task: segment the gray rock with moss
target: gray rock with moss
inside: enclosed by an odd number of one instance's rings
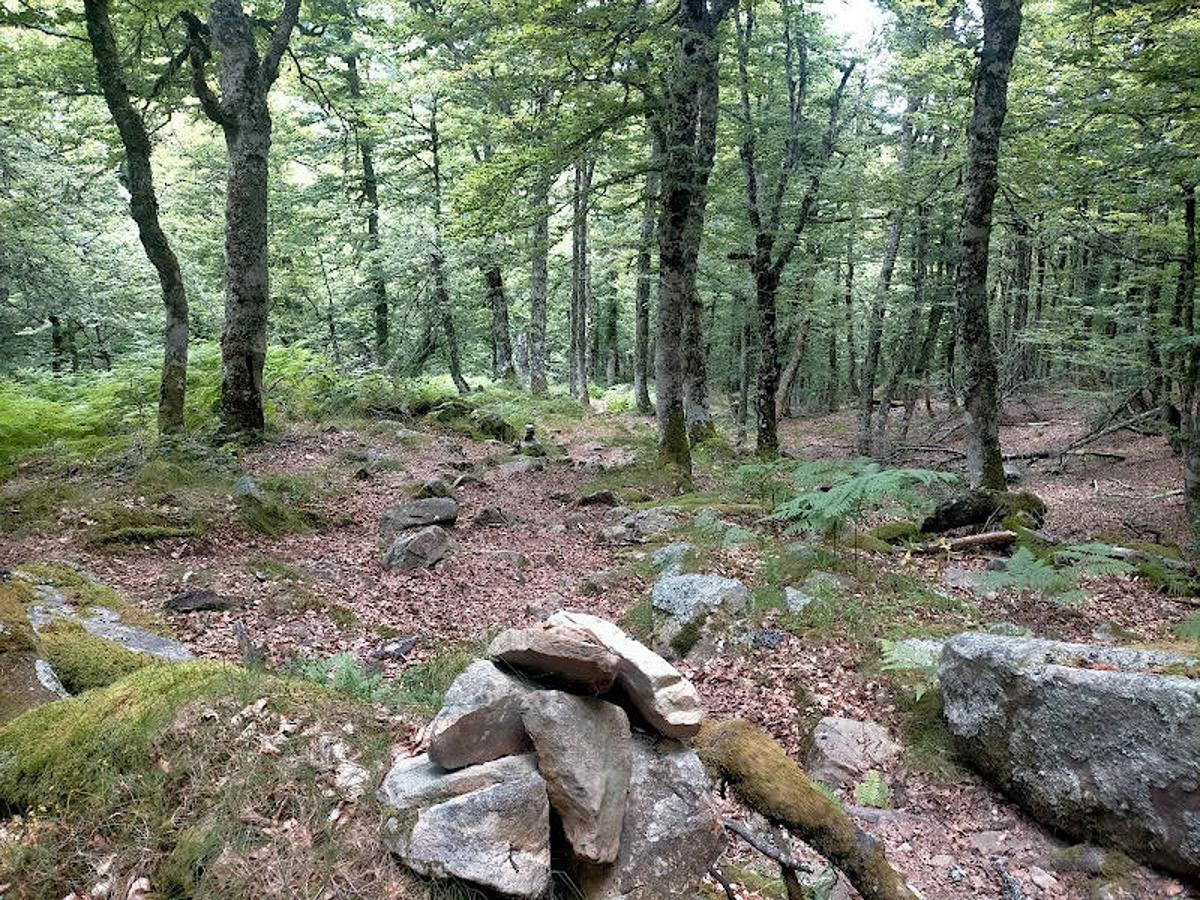
[[[1162,651],[1140,650],[968,633],[946,642],[940,668],[946,721],[963,757],[1042,823],[1077,837],[1118,846],[1132,855],[1192,879],[1200,877],[1200,683],[1196,659]]]
[[[390,509],[381,517],[381,530],[386,538],[398,532],[433,525],[453,525],[457,519],[459,507],[457,502],[453,498],[441,496],[433,496],[401,502]]]
[[[384,555],[382,563],[385,569],[413,570],[433,567],[451,553],[451,541],[447,532],[438,525],[431,525],[418,531],[398,535],[393,541]]]
[[[91,635],[110,641],[136,653],[144,653],[172,662],[180,662],[193,659],[194,655],[186,646],[174,639],[122,620],[120,612],[103,606],[90,606],[81,610],[72,604],[62,592],[48,585],[38,585],[37,590],[38,602],[29,606],[28,613],[35,630],[40,630],[54,621],[64,619],[77,622]]]
[[[716,612],[736,612],[746,607],[750,597],[749,591],[741,581],[716,575],[683,574],[662,577],[653,587],[651,597],[654,608],[667,614],[681,625],[686,624],[705,614]]]

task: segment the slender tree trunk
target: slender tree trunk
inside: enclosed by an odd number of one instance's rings
[[[371,298],[376,361],[380,364],[385,363],[388,356],[390,336],[389,304],[380,248],[380,203],[378,193],[378,178],[375,170],[372,140],[367,132],[367,127],[356,107],[363,96],[358,64],[358,53],[345,54],[342,59],[346,67],[346,77],[348,92],[354,107],[353,132],[362,168],[363,197],[367,205],[367,223],[368,281]]]
[[[791,355],[781,374],[774,398],[777,420],[789,416],[791,408],[791,397],[805,354],[812,322],[812,308],[815,297],[816,271],[820,257],[811,250],[806,261],[806,269],[801,284],[799,300],[799,314],[801,318],[801,324],[797,332]]]
[[[493,376],[495,380],[514,380],[516,376],[510,339],[510,331],[508,305],[502,274],[499,264],[489,261],[481,267],[488,307],[491,312],[491,333],[493,352]]]
[[[712,438],[717,433],[709,405],[708,388],[708,364],[703,316],[703,305],[698,291],[693,290],[686,308],[684,335],[685,405],[689,438],[692,445],[696,445]]]
[[[605,319],[605,376],[607,385],[611,387],[619,381],[620,375],[620,353],[618,344],[619,304],[616,289],[616,272],[612,271],[610,291]]]
[[[826,407],[829,412],[837,412],[839,408],[840,384],[839,362],[837,332],[837,322],[840,311],[839,299],[834,291],[829,298],[828,324],[826,330],[828,356],[827,361],[826,384]]]
[[[548,277],[549,226],[549,199],[550,179],[548,175],[539,175],[534,184],[531,201],[535,218],[532,230],[531,265],[530,318],[528,332],[528,348],[530,391],[535,397],[547,393],[546,367],[546,328]]]
[[[588,206],[594,162],[589,160],[576,164],[573,198],[571,309],[572,392],[586,407],[590,403],[588,383],[593,371],[593,359],[588,324],[590,300],[590,282],[588,216]]]
[[[967,469],[970,486],[1004,490],[1006,486],[1000,449],[998,375],[987,304],[988,257],[994,200],[998,185],[997,174],[1001,129],[1007,110],[1008,79],[1021,25],[1021,0],[984,0],[984,40],[977,69],[973,117],[969,125],[965,183],[966,193],[960,226],[960,253],[955,282],[959,332],[964,358],[964,401],[967,417]]]
[[[855,268],[852,238],[848,238],[847,262],[844,286],[845,290],[844,297],[846,332],[846,342],[848,362],[847,387],[852,396],[857,396],[859,392],[859,385],[857,367],[857,349],[855,333],[854,294],[854,284]]]
[[[1194,313],[1197,272],[1196,187],[1193,183],[1183,187],[1184,198],[1185,247],[1178,280],[1176,304],[1183,306],[1183,325],[1190,342],[1183,375],[1184,395],[1181,406],[1185,460],[1185,507],[1195,535],[1200,537],[1200,348],[1197,344]]]
[[[876,454],[886,454],[890,452],[887,440],[891,407],[904,380],[910,373],[913,363],[924,300],[924,288],[926,276],[926,258],[927,248],[925,210],[919,207],[917,211],[915,232],[913,237],[912,296],[909,315],[902,333],[899,347],[881,397],[880,407],[876,416],[873,449]]]
[[[650,309],[652,286],[652,256],[656,239],[656,221],[660,180],[659,161],[661,154],[661,141],[656,133],[651,142],[651,158],[643,195],[643,209],[637,261],[637,278],[635,298],[635,335],[633,364],[634,372],[634,402],[639,413],[647,414],[653,411],[648,391],[650,327]]]
[[[178,260],[160,223],[151,162],[151,143],[142,117],[130,98],[109,12],[109,0],[85,0],[84,7],[88,34],[100,86],[124,147],[131,214],[138,228],[141,243],[158,276],[165,314],[164,347],[158,411],[158,430],[165,434],[182,432],[185,426],[184,415],[188,353],[188,303]]]
[[[432,159],[434,240],[430,258],[434,281],[434,301],[445,341],[447,362],[451,377],[458,391],[463,394],[470,393],[470,387],[463,375],[461,367],[460,349],[455,326],[452,301],[448,288],[448,281],[443,246],[443,232],[441,150],[441,142],[438,121],[438,97],[433,95],[430,106],[429,143]]]

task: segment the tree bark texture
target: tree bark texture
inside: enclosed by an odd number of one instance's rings
[[[634,402],[639,413],[647,414],[653,411],[648,386],[650,355],[650,307],[651,303],[653,250],[656,239],[656,221],[660,180],[658,167],[662,149],[656,136],[652,141],[650,168],[647,173],[643,196],[643,208],[637,262],[637,277],[635,297],[635,334],[633,364],[633,384]]]
[[[531,267],[530,320],[527,334],[530,392],[535,395],[544,395],[547,390],[546,367],[546,328],[548,281],[549,225],[549,200],[550,180],[548,175],[539,175],[534,184],[531,197],[534,216],[531,239]]]
[[[493,355],[493,377],[497,380],[511,380],[516,378],[513,353],[510,337],[510,327],[507,297],[499,264],[489,261],[481,267],[488,307],[491,313],[491,332]]]

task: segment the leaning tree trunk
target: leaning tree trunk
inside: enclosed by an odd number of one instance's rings
[[[267,99],[298,18],[300,0],[286,0],[261,59],[251,20],[245,15],[240,0],[212,0],[209,30],[220,54],[219,72],[220,98],[208,87],[203,66],[209,54],[201,24],[191,14],[184,17],[188,25],[193,87],[207,116],[222,127],[228,154],[225,238],[225,321],[222,340],[221,430],[259,440],[264,429],[263,382],[269,306],[268,233],[268,162],[272,125]]]
[[[694,742],[704,762],[746,804],[773,825],[785,828],[840,869],[865,900],[916,900],[917,895],[908,888],[903,877],[890,866],[882,843],[857,827],[841,806],[822,792],[771,737],[746,721],[705,722]]]
[[[963,353],[963,391],[967,422],[966,436],[968,477],[971,486],[1004,490],[1005,482],[999,436],[999,402],[997,360],[992,340],[987,301],[988,256],[994,200],[998,185],[998,163],[1001,129],[1007,110],[1008,79],[1021,25],[1021,0],[984,0],[984,40],[977,69],[973,115],[968,130],[965,182],[966,191],[960,227],[960,253],[955,283],[959,336]]]
[[[516,378],[513,353],[510,338],[508,303],[501,270],[496,262],[488,262],[481,266],[488,306],[491,312],[491,332],[493,352],[493,376],[495,380],[512,380]]]
[[[652,257],[656,234],[656,221],[660,176],[658,168],[661,149],[657,137],[652,142],[650,168],[647,173],[643,197],[643,210],[637,262],[637,279],[635,301],[634,381],[634,402],[639,413],[647,414],[653,411],[649,395],[648,384],[650,329],[650,306],[652,286]]]
[[[150,157],[152,148],[143,118],[130,99],[109,12],[109,0],[84,0],[87,30],[100,86],[124,147],[131,214],[138,227],[139,237],[147,257],[158,275],[165,313],[164,347],[158,411],[158,430],[165,434],[182,432],[185,426],[184,411],[188,354],[188,304],[179,263],[160,222]]]

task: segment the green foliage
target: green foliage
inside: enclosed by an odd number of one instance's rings
[[[313,476],[264,476],[257,479],[261,497],[242,495],[237,498],[240,520],[248,527],[257,532],[272,537],[278,537],[286,534],[312,531],[324,522],[324,517],[316,502],[319,492]]]
[[[1086,595],[1079,589],[1074,572],[1058,570],[1052,565],[1036,557],[1028,548],[1020,547],[1009,560],[1006,569],[1002,571],[987,571],[977,575],[978,583],[986,589],[999,591],[1008,590],[1036,594],[1065,603],[1079,602]]]
[[[870,463],[834,478],[820,489],[804,491],[778,505],[770,518],[789,523],[789,530],[837,534],[849,522],[855,521],[886,503],[906,509],[917,509],[929,502],[916,488],[953,482],[957,478],[948,473],[919,469],[883,469],[874,463]]]
[[[126,610],[129,605],[114,589],[94,579],[84,572],[65,562],[49,561],[22,564],[16,572],[34,584],[51,586],[57,589],[72,603],[83,609],[94,605],[116,610]]]
[[[394,697],[395,690],[383,683],[382,673],[367,673],[353,654],[342,652],[325,659],[311,659],[299,661],[295,671],[298,676],[360,701],[386,703]]]
[[[26,606],[36,600],[36,596],[28,584],[20,579],[11,578],[6,580],[0,580],[0,654],[8,652],[26,652],[34,649],[35,641]]]
[[[889,809],[891,805],[891,792],[888,783],[877,770],[871,769],[866,774],[864,781],[855,787],[855,797],[859,805],[871,808],[882,809]]]
[[[399,708],[420,715],[431,717],[440,709],[446,692],[454,681],[483,650],[482,644],[442,647],[426,661],[409,667],[401,673],[394,701]]]
[[[105,686],[136,670],[155,663],[153,656],[131,651],[114,642],[89,634],[80,623],[72,620],[60,619],[42,628],[38,641],[39,653],[51,666],[68,692],[74,694]]]
[[[1186,573],[1171,567],[1158,557],[1151,556],[1139,561],[1136,565],[1136,570],[1139,576],[1172,596],[1194,596],[1197,592],[1197,585]]]
[[[916,677],[912,686],[913,700],[919,702],[938,682],[938,661],[929,650],[911,643],[883,640],[882,647],[883,670],[908,673]]]
[[[643,642],[649,641],[652,637],[655,629],[655,616],[652,601],[648,598],[643,598],[634,602],[618,622],[623,630],[636,639]]]
[[[1130,573],[1136,570],[1134,566],[1113,555],[1113,548],[1104,544],[1090,543],[1081,545],[1073,545],[1056,553],[1056,561],[1063,561],[1092,576],[1110,576]]]
[[[1192,614],[1181,621],[1172,626],[1172,632],[1178,639],[1192,642],[1200,644],[1200,612]]]
[[[154,509],[130,506],[118,503],[107,503],[89,511],[91,517],[95,519],[95,525],[89,527],[87,541],[92,546],[106,546],[132,544],[146,544],[165,539],[194,537],[202,533],[202,525],[185,514],[174,512],[170,514]]]

